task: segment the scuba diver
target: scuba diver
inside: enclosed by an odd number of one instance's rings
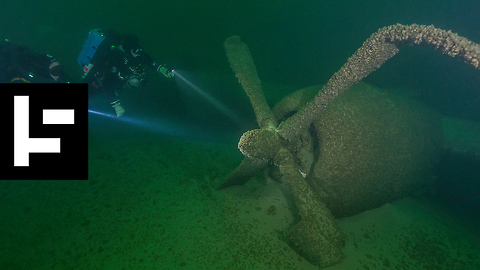
[[[38,54],[23,46],[13,44],[7,40],[0,43],[0,83],[67,83],[71,82],[70,78],[65,75],[63,71],[63,67],[53,56],[46,54]]]
[[[145,75],[145,67],[150,67],[159,72],[168,78],[174,77],[173,71],[166,68],[165,65],[161,65],[156,62],[140,47],[138,36],[126,34],[121,34],[113,30],[92,29],[89,33],[88,37],[77,60],[78,64],[82,67],[84,73],[82,78],[89,86],[89,94],[97,92],[104,92],[109,100],[111,105],[115,110],[117,117],[124,115],[125,111],[119,100],[118,95],[119,90],[123,88],[136,88],[146,84]]]

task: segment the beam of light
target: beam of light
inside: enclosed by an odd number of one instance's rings
[[[88,108],[88,112],[94,114],[99,115],[110,118],[118,118],[115,115],[101,112],[89,109]]]
[[[137,117],[128,116],[124,116],[118,117],[114,114],[106,113],[89,109],[88,112],[92,114],[97,115],[130,124],[134,126],[145,128],[151,131],[173,136],[187,136],[188,134],[187,130],[179,126],[160,119],[150,120]]]
[[[192,89],[211,104],[213,106],[218,110],[231,119],[237,122],[239,122],[239,118],[233,111],[228,108],[221,102],[213,97],[196,85],[189,80],[182,76],[179,71],[174,70],[172,71],[175,75],[175,80],[178,86],[183,86],[185,89],[185,85]]]

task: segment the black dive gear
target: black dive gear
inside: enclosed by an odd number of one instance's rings
[[[83,80],[88,83],[91,89],[102,89],[112,102],[118,99],[116,92],[125,86],[130,87],[137,87],[147,84],[145,67],[150,65],[153,66],[153,60],[150,56],[146,54],[140,46],[138,37],[131,35],[122,35],[113,30],[105,30],[95,29],[90,32],[82,51],[78,57],[77,61],[84,71]]]
[[[24,83],[28,82],[39,83],[67,83],[71,81],[63,72],[63,66],[54,58],[50,55],[46,54],[39,54],[32,51],[26,47],[13,44],[7,40],[5,40],[0,45],[0,83]]]

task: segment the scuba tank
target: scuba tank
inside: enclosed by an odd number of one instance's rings
[[[89,32],[87,39],[84,44],[81,52],[77,60],[78,63],[84,72],[83,78],[85,78],[90,70],[92,69],[93,65],[91,61],[99,46],[105,38],[104,34],[101,31],[101,29],[94,29]]]

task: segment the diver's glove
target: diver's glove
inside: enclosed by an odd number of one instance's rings
[[[125,110],[121,104],[120,104],[119,100],[115,101],[111,103],[112,106],[115,110],[117,117],[120,117],[124,115],[125,111]]]
[[[157,73],[158,72],[162,73],[165,77],[170,78],[174,77],[174,75],[173,71],[166,68],[165,65],[159,65],[157,69]]]

